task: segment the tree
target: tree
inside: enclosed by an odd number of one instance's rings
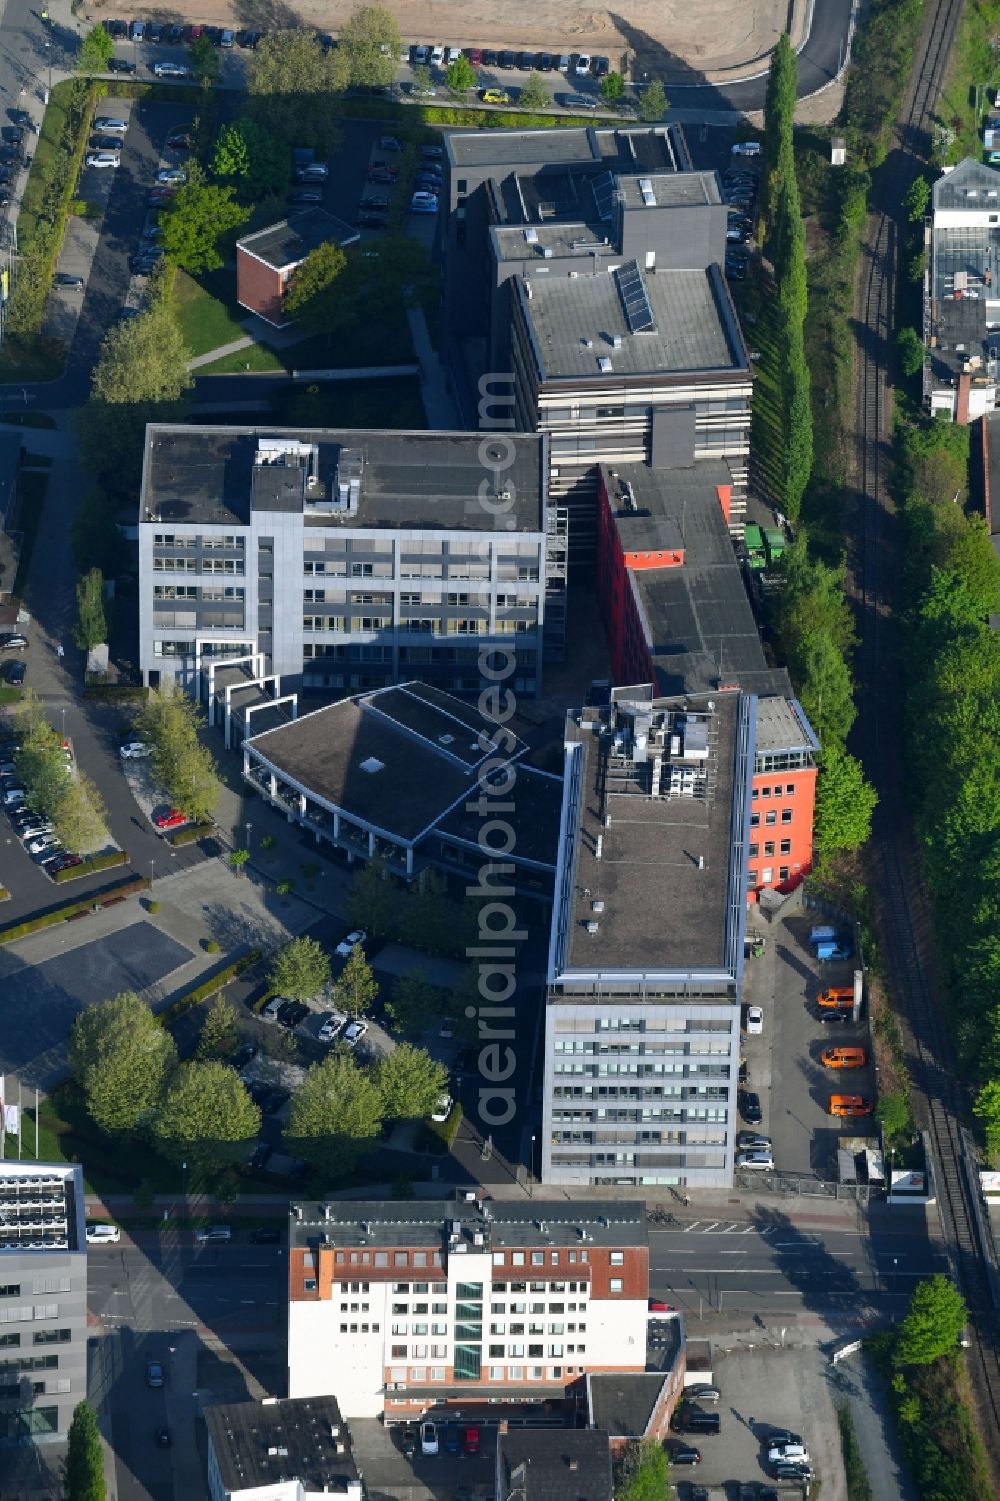
[[[188,47],[188,58],[192,73],[196,80],[204,86],[214,83],[218,79],[220,71],[220,61],[219,54],[209,38],[203,35],[194,40]]]
[[[231,851],[228,858],[228,862],[231,869],[238,875],[242,875],[243,870],[250,858],[250,851],[245,848],[238,848]]]
[[[364,1143],[377,1135],[382,1125],[381,1098],[372,1073],[360,1068],[351,1055],[333,1054],[311,1068],[292,1100],[287,1136],[297,1152],[322,1170],[335,1174],[344,1173],[352,1167]]]
[[[194,1160],[203,1166],[236,1159],[247,1142],[256,1137],[260,1127],[261,1114],[236,1072],[225,1064],[217,1061],[198,1061],[181,1065],[170,1081],[152,1123],[157,1147],[172,1160]]]
[[[315,34],[296,29],[285,29],[266,35],[251,54],[247,76],[251,113],[256,123],[285,140],[288,144],[323,145],[332,153],[340,138],[333,126],[337,105],[335,94],[343,91],[349,83],[349,59],[342,45],[331,51],[326,51]]]
[[[416,969],[405,975],[397,977],[393,985],[392,994],[386,1008],[397,1029],[408,1035],[418,1035],[424,1032],[441,1012],[443,1001],[442,992],[430,983],[422,970]]]
[[[601,79],[600,91],[602,99],[609,103],[615,103],[623,97],[625,89],[624,77],[616,71],[610,71]]]
[[[926,215],[931,197],[931,185],[926,176],[921,175],[914,178],[904,197],[903,206],[910,223],[921,224]]]
[[[898,1329],[893,1357],[896,1367],[911,1365],[928,1365],[957,1346],[968,1317],[967,1305],[959,1291],[946,1275],[936,1274],[917,1283],[911,1296],[907,1312]]]
[[[357,943],[352,950],[334,988],[335,1004],[350,1016],[358,1016],[365,1012],[378,993],[378,986],[361,945]]]
[[[166,211],[160,214],[162,233],[161,242],[166,256],[193,275],[223,267],[225,259],[220,242],[249,219],[251,210],[236,202],[233,187],[190,181],[179,192]]]
[[[339,49],[344,51],[348,62],[350,83],[356,87],[372,89],[388,87],[395,79],[401,47],[401,39],[398,26],[390,11],[379,5],[366,5],[356,11],[341,30]]]
[[[79,72],[87,74],[107,72],[110,61],[114,54],[114,40],[103,25],[97,24],[83,38],[78,52],[76,65]]]
[[[654,123],[660,121],[668,108],[668,100],[662,83],[658,80],[654,80],[642,90],[639,97],[638,110],[640,119],[647,123]]]
[[[376,858],[362,865],[354,876],[347,900],[348,915],[351,921],[364,930],[374,939],[382,939],[396,931],[395,919],[398,907],[399,892],[382,861]]]
[[[463,54],[449,65],[446,71],[446,79],[449,90],[455,94],[464,94],[477,87],[478,83],[478,73],[468,58]]]
[[[156,303],[139,316],[116,324],[104,338],[92,379],[92,396],[99,403],[116,406],[177,400],[194,382],[186,366],[190,355],[184,344],[172,306]],[[142,432],[146,418],[140,411],[137,415],[137,429]],[[108,423],[108,429],[122,420],[119,414]],[[95,413],[90,409],[87,416],[91,421]]]
[[[832,744],[843,745],[856,716],[851,675],[845,659],[828,636],[816,629],[806,632],[797,655],[801,668],[801,699],[807,715],[820,740],[828,750]]]
[[[95,784],[85,773],[78,770],[76,775],[69,777],[50,814],[57,834],[67,849],[76,852],[92,851],[107,840],[107,815],[105,807]]]
[[[764,185],[768,202],[761,205],[764,210],[773,205],[782,175],[790,166],[794,169],[791,151],[793,126],[797,89],[797,59],[787,34],[783,32],[771,54],[765,100],[764,121],[764,146],[767,164],[767,174]]]
[[[277,993],[297,1001],[309,1001],[319,994],[330,981],[331,967],[327,953],[315,939],[307,936],[293,938],[276,956],[270,970],[270,982]]]
[[[423,63],[412,65],[412,91],[417,96],[431,94],[434,90],[434,75],[429,65]]]
[[[68,1435],[68,1449],[66,1463],[67,1501],[105,1501],[106,1493],[102,1444],[95,1411],[86,1401],[82,1401],[75,1407]]]
[[[78,581],[76,587],[77,609],[77,621],[74,631],[74,640],[80,649],[88,652],[107,640],[107,626],[103,598],[103,577],[100,569],[92,568]]]
[[[913,1130],[913,1118],[906,1090],[891,1092],[881,1092],[876,1107],[875,1116],[881,1125],[887,1141],[902,1142],[909,1138]]]
[[[905,376],[913,377],[922,369],[925,355],[923,342],[915,329],[907,324],[900,331],[897,337],[897,347],[902,371]]]
[[[65,794],[70,781],[70,775],[63,752],[61,737],[48,722],[38,696],[30,689],[25,692],[15,717],[21,744],[15,758],[18,774],[26,789],[28,805],[34,810],[52,819]]]
[[[542,79],[540,74],[533,72],[528,77],[521,89],[517,101],[518,107],[528,112],[533,112],[551,107],[552,101],[549,89]]]
[[[383,1117],[389,1120],[422,1118],[431,1113],[442,1096],[447,1093],[448,1073],[446,1066],[432,1058],[425,1050],[402,1042],[388,1055],[380,1059],[375,1071],[375,1079],[380,1094]]]
[[[207,1013],[203,1025],[196,1052],[196,1058],[200,1060],[215,1059],[225,1060],[234,1052],[239,1034],[237,1013],[233,1003],[221,994],[216,999]]]
[[[874,788],[866,781],[860,762],[837,745],[832,743],[825,746],[818,774],[814,826],[816,851],[825,857],[842,850],[856,850],[866,843],[870,836],[872,817],[878,798]]]
[[[91,1005],[77,1015],[70,1037],[70,1065],[83,1093],[88,1114],[101,1130],[113,1135],[133,1132],[150,1122],[157,1109],[167,1080],[177,1066],[177,1052],[171,1035],[157,1022],[147,1004],[133,991],[125,991],[106,1002]]]
[[[670,1495],[668,1457],[662,1446],[653,1440],[628,1445],[621,1468],[620,1483],[615,1489],[616,1501],[661,1501]]]
[[[250,167],[250,151],[244,128],[244,122],[236,122],[223,125],[216,140],[210,169],[215,176],[248,178]]]
[[[195,822],[204,823],[211,821],[219,795],[220,787],[215,763],[209,751],[198,739],[203,717],[200,707],[181,690],[169,686],[151,693],[136,719],[136,728],[140,736],[151,745],[156,776],[170,796],[172,802]]]
[[[284,302],[285,310],[294,316],[308,309],[315,300],[330,289],[343,272],[348,260],[343,249],[333,241],[326,241],[309,253],[295,272]]]
[[[982,1121],[988,1152],[991,1157],[1000,1149],[1000,1079],[989,1079],[982,1086],[977,1093],[972,1109],[977,1118]]]

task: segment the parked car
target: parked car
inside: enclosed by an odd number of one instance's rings
[[[290,1030],[298,1026],[309,1014],[310,1008],[303,1002],[291,1002],[287,1008],[283,1009],[277,1018],[280,1024]]]
[[[747,1170],[760,1171],[773,1171],[775,1166],[774,1159],[770,1151],[762,1150],[755,1150],[738,1153],[736,1157],[736,1166]]]
[[[700,1383],[685,1387],[683,1396],[687,1399],[693,1399],[698,1401],[719,1402],[721,1398],[721,1391],[713,1385],[705,1383]]]
[[[120,156],[117,152],[105,151],[89,152],[85,158],[87,167],[100,169],[107,168],[117,168],[120,164]]]
[[[298,182],[316,182],[327,181],[329,174],[329,169],[324,163],[311,163],[296,169],[295,177]]]
[[[575,111],[584,110],[596,110],[598,106],[598,101],[592,97],[577,95],[560,96],[562,107]]]
[[[136,73],[136,65],[134,61],[118,58],[113,58],[109,60],[108,68],[111,72],[129,75]]]
[[[861,1047],[851,1047],[839,1046],[827,1049],[821,1054],[820,1061],[823,1066],[832,1069],[851,1069],[864,1067],[868,1061],[866,1050]]]
[[[367,173],[366,181],[370,184],[387,184],[394,185],[398,180],[398,171],[379,166],[373,166]]]
[[[119,134],[123,136],[128,132],[128,121],[120,117],[114,116],[97,116],[93,123],[93,130],[103,134]]]
[[[232,1230],[229,1225],[217,1224],[201,1228],[196,1231],[196,1240],[198,1244],[229,1243],[232,1239]]]
[[[484,103],[495,105],[509,105],[512,99],[506,90],[494,88],[489,88],[482,91],[481,98]]]
[[[421,158],[425,160],[435,160],[439,161],[443,160],[444,154],[443,148],[435,145],[424,145],[421,149]]]
[[[402,149],[401,144],[396,137],[389,135],[382,135],[379,139],[379,149],[393,153],[399,153]]]
[[[421,1454],[427,1457],[439,1455],[439,1442],[437,1428],[433,1422],[428,1421],[421,1424],[420,1435]]]
[[[693,1466],[701,1463],[701,1452],[695,1447],[678,1443],[671,1443],[666,1446],[669,1463],[675,1466]]]
[[[173,132],[166,138],[166,147],[172,150],[180,150],[189,151],[193,149],[193,138],[185,132],[181,131],[177,132]]]
[[[737,1150],[770,1150],[772,1145],[771,1140],[768,1136],[752,1131],[740,1131],[736,1138]]]
[[[444,1447],[446,1452],[452,1454],[458,1454],[461,1446],[461,1437],[459,1428],[457,1423],[451,1422],[446,1425],[444,1432]]]
[[[183,79],[190,76],[191,69],[186,65],[170,62],[164,62],[151,65],[155,76],[168,78]]]
[[[795,1443],[780,1443],[776,1444],[768,1437],[768,1460],[772,1463],[794,1461],[809,1462],[810,1457],[806,1448],[801,1442]]]
[[[733,144],[731,148],[731,154],[735,156],[743,156],[747,157],[760,156],[761,152],[761,144],[757,141],[746,141]]]
[[[114,1244],[120,1242],[121,1232],[119,1226],[104,1222],[87,1222],[85,1228],[85,1239],[87,1244]]]
[[[148,29],[148,39],[151,44],[159,44],[163,40],[166,28],[162,23],[152,23]]]
[[[187,181],[187,173],[184,169],[176,167],[160,168],[157,174],[157,182],[166,185],[184,185]]]
[[[130,738],[122,743],[119,750],[120,757],[125,760],[148,758],[152,752],[151,746],[137,738]]]
[[[435,1122],[443,1122],[447,1120],[453,1107],[453,1102],[452,1097],[448,1094],[444,1094],[440,1098],[431,1114],[431,1120]]]
[[[266,1022],[271,1022],[276,1021],[279,1012],[284,1005],[288,1004],[287,998],[278,996],[271,999],[262,1010],[261,1015],[261,1019]]]
[[[769,1448],[776,1448],[787,1445],[803,1445],[802,1436],[787,1429],[775,1428],[768,1433],[766,1441]]]
[[[149,1361],[146,1366],[145,1380],[148,1386],[154,1389],[162,1388],[164,1384],[164,1373],[162,1364],[157,1361]]]
[[[747,1015],[746,1030],[748,1035],[761,1035],[763,1032],[763,1011],[761,1007],[757,1006],[749,1006],[747,1010]]]
[[[860,1095],[844,1095],[839,1094],[830,1096],[829,1113],[836,1117],[858,1117],[870,1115],[874,1112],[874,1102]]]
[[[12,650],[22,651],[28,648],[28,638],[20,632],[0,633],[0,651]]]
[[[442,67],[445,57],[445,49],[441,44],[433,46],[430,56],[430,64],[435,67]]]
[[[361,1019],[355,1019],[348,1024],[343,1034],[343,1040],[349,1048],[355,1048],[360,1042],[368,1030],[368,1023]]]
[[[336,947],[335,952],[337,956],[345,958],[349,957],[355,946],[364,944],[367,938],[365,930],[353,930]]]
[[[145,23],[140,20],[135,20],[131,23],[130,32],[131,40],[136,43],[144,42],[146,34]]]
[[[2,800],[5,807],[10,808],[24,803],[26,798],[26,790],[21,786],[13,786],[4,790],[2,794]]]
[[[321,1025],[317,1034],[320,1041],[325,1042],[332,1042],[347,1023],[347,1018],[336,1011],[330,1011],[323,1014]]]
[[[853,1009],[855,994],[853,985],[849,986],[827,987],[817,998],[817,1004],[822,1009],[849,1010]]]
[[[157,829],[163,831],[178,827],[187,822],[187,815],[180,810],[172,808],[167,811],[155,814],[152,821]]]
[[[413,194],[410,203],[410,212],[420,214],[436,214],[438,210],[438,199],[436,195],[425,191],[418,191]]]
[[[516,61],[516,55],[514,51],[506,49],[499,53],[499,67],[506,69],[514,69]]]
[[[279,1229],[271,1227],[256,1227],[250,1234],[250,1243],[257,1245],[271,1245],[280,1243],[281,1233]]]
[[[575,73],[580,76],[589,74],[591,65],[591,57],[586,54],[580,54],[575,65]]]
[[[372,211],[364,210],[357,214],[355,222],[356,227],[378,229],[385,229],[388,224],[388,215],[383,211],[376,210]]]
[[[323,193],[314,189],[307,190],[296,190],[288,193],[287,200],[290,204],[298,205],[319,204],[323,203]]]
[[[3,681],[10,686],[23,686],[26,674],[26,664],[22,661],[4,663],[2,674]]]
[[[410,1458],[415,1457],[420,1437],[418,1428],[415,1423],[410,1422],[403,1425],[399,1433],[400,1448],[405,1457]]]
[[[480,1454],[480,1431],[478,1426],[469,1424],[465,1428],[463,1434],[463,1451],[467,1456],[474,1457]]]
[[[745,1121],[751,1125],[761,1124],[762,1119],[762,1112],[759,1095],[755,1092],[741,1089],[738,1093],[738,1105],[739,1111]]]

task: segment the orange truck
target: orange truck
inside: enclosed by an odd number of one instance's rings
[[[847,1009],[852,1009],[854,1004],[854,985],[841,987],[831,987],[821,992],[817,999],[819,1007],[825,1009],[830,1008],[842,1010]]]
[[[874,1102],[870,1101],[859,1095],[837,1095],[830,1096],[829,1113],[834,1116],[845,1117],[867,1116],[874,1112]]]
[[[850,1069],[864,1067],[868,1061],[865,1049],[860,1047],[833,1047],[824,1051],[821,1056],[821,1063],[826,1067],[834,1069]]]

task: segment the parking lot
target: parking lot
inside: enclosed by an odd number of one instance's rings
[[[768,1461],[769,1437],[777,1430],[787,1430],[802,1439],[816,1481],[821,1482],[823,1501],[847,1501],[835,1406],[835,1369],[817,1348],[781,1348],[763,1343],[755,1348],[751,1345],[715,1355],[713,1378],[722,1396],[718,1404],[702,1404],[705,1410],[717,1411],[722,1419],[719,1435],[696,1435],[691,1441],[702,1456],[699,1465],[673,1469],[671,1477],[677,1486],[678,1501],[692,1501],[698,1487],[719,1487],[735,1497],[738,1485],[777,1486],[780,1492],[801,1496],[801,1488],[772,1478]]]
[[[477,1457],[448,1452],[445,1443],[447,1423],[440,1425],[439,1455],[426,1457],[418,1453],[410,1459],[402,1451],[403,1424],[384,1425],[373,1419],[352,1419],[351,1428],[355,1458],[364,1475],[367,1493],[371,1501],[420,1501],[433,1497],[437,1501],[454,1501],[457,1497],[485,1498],[494,1496],[496,1428],[479,1424],[480,1451]],[[464,1426],[454,1418],[456,1433]]]
[[[763,1033],[753,1036],[744,1034],[742,1052],[747,1064],[747,1088],[759,1094],[764,1117],[759,1129],[772,1139],[775,1164],[780,1172],[814,1175],[831,1181],[836,1175],[836,1140],[843,1135],[874,1134],[872,1115],[837,1119],[828,1112],[833,1094],[860,1095],[868,1103],[876,1099],[876,1083],[864,1006],[860,1021],[823,1022],[822,1016],[845,1015],[817,1006],[818,993],[830,987],[851,987],[855,961],[817,962],[808,938],[816,918],[801,912],[776,924],[757,923],[766,936],[763,956],[747,959],[746,1000],[764,1011]],[[868,1061],[863,1068],[834,1069],[823,1064],[820,1056],[832,1048],[864,1048]]]

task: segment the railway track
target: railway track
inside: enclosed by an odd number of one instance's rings
[[[878,210],[870,217],[859,309],[856,472],[858,479],[859,520],[851,564],[860,621],[860,661],[866,770],[881,795],[874,834],[887,962],[912,1041],[912,1076],[933,1150],[936,1193],[952,1266],[970,1308],[970,1362],[983,1432],[996,1472],[1000,1472],[1000,1359],[997,1318],[977,1230],[974,1196],[979,1184],[969,1182],[963,1167],[960,1092],[956,1085],[956,1065],[936,988],[931,917],[911,824],[901,793],[903,770],[897,744],[903,704],[885,627],[895,588],[896,563],[888,491],[890,396],[886,362],[892,333],[897,240],[903,197],[921,165],[962,8],[962,0],[929,0],[925,26],[897,130],[897,145],[880,177]]]

